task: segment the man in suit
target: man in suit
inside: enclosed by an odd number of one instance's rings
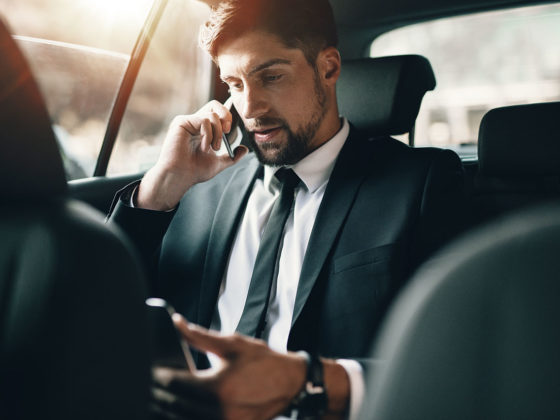
[[[201,376],[170,369],[156,370],[158,413],[169,418],[179,415],[210,417],[203,397],[190,404],[198,389],[209,389],[220,401],[222,415],[228,418],[271,418],[294,405],[301,416],[327,413],[337,418],[356,413],[363,390],[363,365],[352,360],[366,357],[379,322],[389,302],[412,270],[450,234],[462,193],[462,171],[460,161],[452,152],[433,149],[412,149],[388,137],[375,137],[357,131],[338,111],[335,87],[341,65],[333,16],[328,0],[236,0],[222,2],[202,31],[201,41],[220,69],[220,77],[227,84],[254,153],[248,154],[246,146],[238,146],[233,157],[217,154],[224,133],[230,132],[232,115],[224,106],[214,100],[194,114],[174,118],[157,163],[140,182],[123,189],[110,218],[128,232],[146,259],[155,258],[153,293],[168,299],[194,326],[177,317],[176,324],[193,346],[218,356],[209,356],[213,369]],[[282,221],[278,248],[273,251],[270,285],[261,274],[265,239],[280,202],[287,201],[288,212]],[[257,315],[248,315],[254,305]],[[237,331],[253,336],[232,335]],[[288,189],[288,178],[295,180]],[[293,353],[304,349],[308,354]]]

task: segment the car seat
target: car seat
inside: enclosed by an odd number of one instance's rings
[[[560,418],[560,335],[558,331],[560,284],[558,277],[560,270],[560,205],[556,203],[511,215],[462,238],[421,268],[393,306],[374,351],[374,356],[384,367],[371,372],[362,420],[381,419],[545,419]]]
[[[423,98],[426,92],[434,89],[436,85],[435,77],[431,65],[425,57],[417,55],[402,55],[373,58],[365,58],[343,61],[340,78],[337,83],[337,96],[341,115],[345,116],[359,129],[365,130],[374,135],[395,135],[410,133],[411,145],[413,145],[414,124]]]
[[[484,117],[480,125],[478,148],[479,169],[474,178],[472,197],[472,225],[476,225],[506,214],[511,211],[555,199],[560,198],[560,138],[557,127],[557,120],[560,113],[560,102],[552,102],[504,107],[491,110]]]
[[[46,109],[29,67],[6,28],[0,20],[0,214],[0,419],[146,419],[150,374],[148,339],[144,302],[146,291],[143,275],[127,241],[116,227],[104,225],[104,216],[85,205],[67,197],[64,170]]]

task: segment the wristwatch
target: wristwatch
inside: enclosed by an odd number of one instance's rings
[[[290,406],[291,413],[290,417],[293,419],[306,420],[319,419],[326,411],[328,402],[327,391],[324,384],[323,365],[319,358],[304,351],[297,352],[304,357],[307,363],[307,372],[306,381],[302,389],[294,399]]]

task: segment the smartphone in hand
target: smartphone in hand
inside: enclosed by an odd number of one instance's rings
[[[229,97],[223,105],[231,112],[232,116],[232,123],[230,132],[227,134],[224,133],[222,139],[229,156],[232,160],[234,158],[234,154],[231,145],[236,141],[236,137],[238,133],[238,128],[241,122],[241,119],[234,105],[231,97]]]
[[[186,369],[192,372],[196,370],[195,364],[189,346],[181,336],[179,332],[175,327],[172,320],[172,316],[175,312],[174,308],[163,299],[155,298],[149,298],[146,301],[150,326],[153,340],[153,363],[157,365]]]

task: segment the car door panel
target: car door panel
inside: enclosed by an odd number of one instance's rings
[[[109,211],[110,205],[116,192],[132,182],[142,178],[143,173],[137,173],[124,175],[108,177],[95,177],[72,181],[68,183],[70,197],[86,202],[105,214]]]

